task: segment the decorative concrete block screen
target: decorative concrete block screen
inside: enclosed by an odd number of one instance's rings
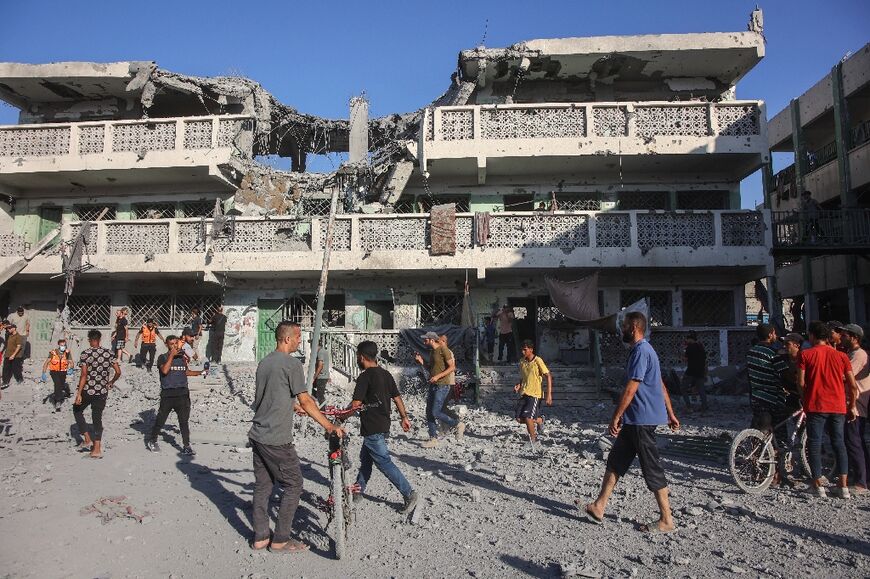
[[[184,137],[183,144],[185,149],[208,149],[212,147],[212,122],[209,118],[208,120],[192,120],[184,122]]]
[[[730,136],[751,136],[760,134],[760,109],[755,105],[735,105],[717,104],[715,108],[716,121],[718,126],[718,134]]]
[[[749,328],[737,330],[728,330],[727,334],[728,354],[728,365],[744,364],[746,361],[746,356],[749,350],[752,346],[753,339],[755,338],[755,328]]]
[[[670,135],[675,136],[708,136],[707,105],[697,106],[678,105],[680,106],[648,106],[638,107],[635,112],[636,118],[636,136],[647,138]]]
[[[649,298],[650,302],[650,319],[649,321],[651,326],[672,326],[672,292],[667,290],[620,290],[620,307],[626,307],[644,298]]]
[[[359,218],[361,247],[365,252],[390,250],[425,250],[427,246],[428,229],[426,217],[407,217],[398,219],[389,219]]]
[[[460,140],[468,140],[474,138],[473,125],[473,111],[469,109],[467,110],[443,110],[441,113],[441,137],[443,141]]]
[[[483,139],[517,139],[540,138],[574,138],[586,136],[585,108],[563,107],[531,107],[529,108],[507,108],[481,109],[481,135]]]
[[[593,110],[593,121],[594,135],[601,137],[621,137],[626,135],[627,127],[627,120],[624,107],[595,107]]]
[[[631,238],[630,234],[631,222],[629,214],[611,214],[599,213],[596,217],[596,245],[599,247],[630,247],[631,243]]]
[[[0,234],[0,257],[17,256],[22,256],[27,252],[29,245],[25,242],[23,238],[15,234],[10,233],[6,234]]]
[[[765,226],[763,215],[759,212],[754,212],[750,213],[722,213],[722,237],[723,245],[728,246],[760,246],[764,244],[764,234]]]
[[[218,124],[217,147],[230,147],[234,145],[236,137],[243,132],[249,132],[253,130],[253,122],[249,119],[221,119]]]
[[[111,322],[111,310],[110,297],[107,295],[86,295],[74,294],[69,297],[67,305],[69,312],[70,325],[74,328],[100,328],[109,327]]]
[[[99,154],[104,152],[105,146],[105,125],[101,124],[99,125],[88,125],[80,126],[79,131],[79,155],[94,154]]]
[[[132,254],[137,255],[164,254],[168,253],[169,241],[169,223],[131,223],[115,222],[106,224],[106,253],[111,254]]]
[[[227,252],[243,252],[247,253],[291,251],[310,251],[310,235],[299,230],[299,221],[290,219],[271,219],[258,221],[237,220],[235,224],[234,236],[219,237],[211,241],[216,251]],[[228,225],[228,230],[233,227]],[[189,235],[185,230],[185,236]]]
[[[114,125],[112,151],[117,152],[159,151],[175,149],[176,123],[172,122],[157,122],[118,124]]]
[[[9,157],[42,156],[50,156],[65,155],[70,152],[70,127],[40,127],[38,128],[10,128],[0,130],[0,156]]]
[[[589,247],[589,215],[546,215],[538,213],[527,215],[501,215],[495,213],[490,216],[490,231],[488,246],[498,248],[558,248],[571,250],[577,247]]]
[[[658,247],[672,247],[676,246],[689,247],[714,246],[713,214],[651,214],[637,213],[638,245],[641,250],[647,250]]]
[[[682,290],[682,301],[683,325],[689,327],[716,327],[733,326],[735,323],[734,292],[730,290]]]
[[[349,251],[351,248],[351,229],[352,223],[350,219],[335,219],[333,229],[333,240],[332,251]],[[325,248],[326,240],[326,231],[328,223],[328,219],[324,218],[319,221],[321,229],[319,239],[319,247],[321,250]]]

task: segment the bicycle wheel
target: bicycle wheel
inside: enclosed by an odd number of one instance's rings
[[[745,492],[755,494],[765,491],[773,481],[776,462],[775,455],[770,435],[765,434],[755,429],[746,429],[737,434],[732,443],[729,456],[729,464],[731,473],[737,485]]]
[[[830,482],[834,482],[832,478],[836,465],[836,458],[829,440],[827,436],[823,436],[821,451],[821,477],[825,478]],[[808,442],[808,437],[805,429],[802,433],[800,443],[800,459],[804,474],[807,479],[812,479],[811,469],[809,465]]]
[[[343,468],[340,462],[331,465],[331,494],[333,501],[332,532],[335,545],[336,558],[341,559],[346,555],[346,522],[344,509],[345,505]]]

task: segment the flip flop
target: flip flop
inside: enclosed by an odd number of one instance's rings
[[[660,529],[658,525],[658,521],[652,521],[645,524],[640,525],[640,531],[644,533],[653,534],[667,534],[676,531],[676,528],[669,530],[664,530]]]
[[[587,521],[594,524],[598,525],[602,525],[605,519],[596,517],[595,515],[586,508],[584,508],[584,514]]]
[[[270,545],[268,550],[273,553],[284,554],[290,554],[308,551],[309,547],[307,544],[291,539],[281,547],[276,548]]]

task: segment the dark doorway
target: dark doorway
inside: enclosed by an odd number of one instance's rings
[[[366,313],[366,330],[390,330],[394,328],[393,323],[393,302],[389,300],[380,300],[376,301],[365,301]]]
[[[532,340],[537,345],[536,327],[537,311],[537,301],[535,297],[529,298],[508,298],[508,305],[513,309],[515,317],[515,338],[518,346],[526,339]]]
[[[508,195],[504,196],[505,210],[509,212],[520,211],[534,211],[534,196],[530,194],[528,195]]]

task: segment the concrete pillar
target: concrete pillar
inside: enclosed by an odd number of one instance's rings
[[[349,163],[359,163],[367,161],[368,147],[368,101],[363,97],[353,97],[350,101],[350,125],[349,148]]]

